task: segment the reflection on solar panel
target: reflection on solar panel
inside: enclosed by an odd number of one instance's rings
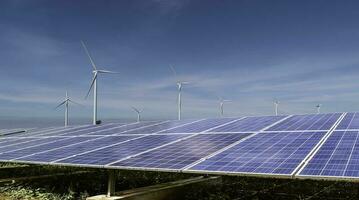
[[[225,126],[216,128],[216,129],[211,130],[211,132],[242,132],[259,131],[268,126],[284,118],[286,116],[267,116],[263,117],[247,117],[238,121],[236,121]]]
[[[184,134],[183,135],[178,134],[174,135],[151,135],[130,141],[122,144],[105,147],[107,146],[104,143],[105,148],[70,157],[69,158],[57,161],[57,163],[79,164],[82,165],[96,165],[98,166],[107,164],[118,160],[123,159],[129,156],[140,153],[147,150],[158,147],[165,144],[175,141],[178,139],[188,136]]]
[[[341,113],[333,113],[331,114],[323,114],[301,115],[295,115],[272,127],[267,130],[268,131],[284,131],[305,130],[329,130],[338,119],[341,115]]]
[[[212,128],[216,128],[217,126],[226,124],[226,123],[239,119],[231,118],[223,118],[219,119],[207,119],[196,122],[195,122],[191,124],[176,128],[169,129],[169,130],[162,131],[159,133],[197,133],[202,132],[208,130]]]
[[[194,170],[214,172],[243,173],[255,173],[260,174],[262,173],[284,175],[291,175],[295,169],[319,141],[324,136],[325,132],[273,132],[269,133],[260,133],[202,162],[189,169]]]
[[[51,146],[48,146],[47,150],[39,151],[31,153],[33,154],[24,153],[19,156],[13,156],[13,159],[18,160],[24,161],[43,162],[52,162],[59,159],[64,158],[75,155],[90,151],[99,148],[104,147],[104,145],[108,146],[122,143],[129,140],[134,139],[141,136],[105,136],[100,138],[94,137],[88,139],[81,143],[75,143],[71,144],[69,143],[59,148],[55,148]],[[1,154],[0,157],[1,159]]]
[[[359,129],[359,113],[347,113],[343,120],[340,123],[336,129],[338,130],[340,129],[344,130],[351,129]]]
[[[86,133],[89,135],[110,135],[115,134],[126,133],[126,132],[138,129],[145,127],[147,127],[163,123],[165,122],[153,121],[149,121],[151,122],[143,122],[128,124],[112,128],[106,129],[100,129],[96,131],[90,132],[92,133]]]
[[[204,157],[229,145],[249,135],[249,134],[244,133],[242,134],[200,134],[195,136],[161,148],[140,155],[135,157],[111,164],[111,166],[137,167],[146,168],[175,169],[179,170],[194,162],[199,160]]]
[[[152,126],[148,126],[133,130],[130,130],[123,133],[126,134],[150,134],[155,133],[166,130],[171,129],[177,127],[179,127],[196,122],[197,120],[196,121],[190,120],[175,120],[177,121],[171,120],[173,121],[167,121],[163,123],[156,124]]]
[[[300,175],[312,176],[331,177],[359,177],[359,131],[334,131],[331,135],[321,147],[317,153],[313,157],[300,173]]]

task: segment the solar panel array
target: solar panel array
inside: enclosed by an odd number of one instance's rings
[[[166,171],[213,174],[221,174],[298,177],[303,178],[331,178],[352,179],[359,178],[359,113],[330,113],[328,114],[294,115],[284,116],[271,116],[213,119],[152,121],[122,124],[118,123],[112,123],[100,125],[87,125],[68,127],[54,127],[29,130],[25,132],[11,132],[7,134],[0,135],[0,161],[10,162],[106,168]]]

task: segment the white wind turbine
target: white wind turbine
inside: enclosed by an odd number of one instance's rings
[[[275,110],[275,114],[277,117],[278,113],[278,107],[280,102],[277,100],[274,101]]]
[[[137,114],[137,122],[140,122],[141,118],[141,116],[142,110],[135,108],[137,107],[132,106],[131,107]]]
[[[92,79],[90,87],[87,94],[85,98],[87,98],[88,97],[90,93],[92,88],[93,88],[93,98],[94,96],[93,103],[93,124],[96,125],[97,123],[97,84],[97,80],[98,74],[116,74],[119,72],[114,72],[106,70],[101,70],[97,69],[97,68],[86,46],[84,42],[82,40],[81,43],[90,61],[93,68],[93,72],[92,70],[93,75],[93,79]]]
[[[225,102],[233,102],[231,100],[227,100],[220,97],[219,96],[220,110],[220,117],[223,117],[224,115],[224,106]]]
[[[170,65],[170,67],[173,72],[176,79],[176,81],[178,92],[178,120],[181,120],[181,114],[182,106],[181,95],[182,87],[184,84],[188,84],[190,83],[186,81],[182,81],[178,79],[177,74],[173,66]]]
[[[316,105],[317,110],[317,114],[320,114],[320,109],[322,104],[317,104],[319,105]]]
[[[66,128],[68,126],[69,122],[69,116],[68,118],[69,112],[69,104],[70,102],[78,105],[82,105],[80,104],[75,102],[69,98],[68,93],[66,90],[66,95],[65,100],[58,105],[55,109],[59,108],[60,106],[65,105],[65,121],[64,123]]]

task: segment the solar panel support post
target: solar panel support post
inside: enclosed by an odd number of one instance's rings
[[[115,193],[115,189],[116,175],[116,171],[111,169],[112,170],[108,170],[108,184],[107,197],[110,197],[114,195]]]

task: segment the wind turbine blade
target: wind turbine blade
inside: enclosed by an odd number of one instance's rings
[[[139,113],[141,112],[136,108],[133,106],[130,107],[136,112]]]
[[[107,70],[97,70],[97,72],[102,73],[116,74],[119,74],[119,72],[115,72]]]
[[[73,103],[80,106],[85,106],[81,104],[74,101],[70,99],[69,98],[69,102]]]
[[[176,78],[177,78],[177,74],[176,71],[172,65],[170,65],[170,68]]]
[[[90,93],[95,81],[97,77],[97,73],[96,72],[93,78],[89,89],[85,98],[86,99],[87,99]]]
[[[186,81],[182,81],[181,84],[191,84],[191,82]]]
[[[55,109],[56,109],[65,104],[66,102],[66,100],[64,101],[54,108]]]
[[[91,63],[91,65],[92,65],[94,70],[97,70],[96,66],[87,48],[84,42],[81,40],[81,43],[89,59]]]

